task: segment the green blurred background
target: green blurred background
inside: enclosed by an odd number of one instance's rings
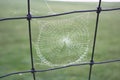
[[[8,73],[20,71],[29,70],[31,69],[29,46],[28,27],[27,20],[15,20],[11,21],[1,21],[0,24],[0,76],[1,76]],[[98,32],[96,46],[95,55],[94,59],[96,60],[94,61],[100,61],[116,59],[120,59],[120,35],[119,37],[120,31],[120,11],[112,11],[108,12],[101,12],[100,16]],[[52,2],[48,1],[47,3],[43,0],[32,0],[31,3],[31,11],[32,15],[36,16],[40,15],[47,15],[53,12],[58,13],[69,11],[78,10],[84,9],[82,10],[89,9],[96,9],[98,3],[94,2],[95,3],[71,2]],[[37,80],[86,80],[88,79],[89,65],[85,66],[82,66],[72,67],[64,69],[53,71],[40,73],[36,73]],[[0,0],[0,18],[10,17],[25,16],[27,15],[27,0]],[[94,65],[93,68],[92,75],[92,79],[90,80],[120,80],[120,62],[116,62],[116,63],[105,64],[99,65]],[[94,30],[96,18],[96,14],[94,11],[93,13],[89,13],[89,17],[87,20],[88,22],[87,27],[89,34],[90,43],[89,44],[89,49],[88,54],[86,60],[87,61],[89,62],[91,55],[92,46]],[[32,75],[33,74],[30,73],[26,74],[22,74],[10,76],[11,77],[1,78],[0,80],[34,80],[32,79]],[[33,43],[36,41],[39,30],[40,25],[36,23],[41,19],[36,20],[32,20],[32,35]],[[103,2],[102,4],[102,8],[113,8],[120,7],[120,3],[114,3]],[[81,13],[79,14],[74,14],[67,16],[50,18],[46,19],[42,19],[43,20],[59,19],[64,18],[68,18],[68,17],[81,15]],[[51,68],[51,67],[43,65],[35,65],[35,68],[41,70],[39,69],[44,69]],[[34,60],[36,64],[40,61],[37,60],[38,58],[36,54],[35,48],[33,47]],[[48,9],[47,4],[49,5],[52,10]]]

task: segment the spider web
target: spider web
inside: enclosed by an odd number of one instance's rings
[[[56,17],[49,18],[40,20],[36,20],[38,25],[39,25],[39,32],[37,36],[37,41],[35,41],[34,46],[35,44],[36,53],[38,57],[36,64],[40,65],[55,66],[62,66],[79,63],[84,62],[87,55],[89,44],[89,34],[87,29],[89,13],[84,13],[86,14],[75,14],[67,15]],[[44,0],[45,2],[45,3],[50,11],[50,12],[54,12],[53,11],[50,6],[47,2],[48,1]]]

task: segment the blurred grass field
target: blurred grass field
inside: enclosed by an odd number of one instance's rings
[[[1,21],[0,24],[0,76],[12,72],[22,71],[31,69],[30,55],[29,50],[29,44],[28,29],[27,20],[16,20],[12,21]],[[94,61],[100,61],[116,59],[120,59],[120,31],[120,11],[112,11],[108,12],[101,12],[100,17],[98,32],[96,46],[95,55],[94,59],[96,60]],[[89,65],[87,66],[72,67],[55,71],[46,72],[42,73],[36,73],[37,80],[86,80],[88,79]],[[23,0],[17,1],[19,0],[0,0],[0,18],[10,17],[25,16],[27,15],[27,1]],[[116,62],[116,63],[105,64],[101,65],[95,65],[93,66],[92,79],[90,80],[120,80],[120,62]],[[53,12],[59,13],[69,11],[85,9],[96,9],[96,7],[98,3],[78,3],[72,2],[74,3],[68,2],[50,2],[48,1],[49,6],[51,7]],[[32,0],[31,3],[31,11],[32,15],[36,16],[41,15],[46,15],[51,13],[50,8],[49,10],[45,2],[41,0]],[[96,17],[96,13],[94,11],[93,13],[89,13],[89,15],[87,27],[89,34],[89,38],[90,42],[89,45],[89,49],[86,61],[90,61],[92,46],[94,30]],[[32,34],[33,44],[36,40],[39,32],[39,27],[43,24],[39,24],[35,21],[40,21],[40,20],[44,21],[48,21],[56,19],[63,19],[65,18],[77,16],[83,14],[87,14],[85,13],[82,13],[78,14],[74,14],[66,16],[61,17],[57,17],[45,19],[32,20]],[[11,77],[1,78],[0,80],[33,80],[32,77],[31,73],[27,73],[29,74],[24,74],[9,76]],[[120,7],[120,3],[107,3],[103,2],[102,4],[102,8],[113,8]],[[45,69],[50,68],[50,67],[43,65],[35,65],[36,69]],[[33,46],[34,61],[38,62],[35,48]],[[65,60],[63,59],[60,61],[62,62]],[[79,25],[79,22],[76,24]]]

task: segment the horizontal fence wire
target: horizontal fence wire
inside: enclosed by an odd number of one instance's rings
[[[55,14],[42,16],[31,16],[31,19],[41,18],[45,18],[52,17],[65,15],[77,13],[83,13],[92,12],[96,12],[98,10],[80,10],[76,11],[72,11],[66,12]],[[0,18],[0,21],[12,20],[23,19],[27,19],[27,17],[25,16],[23,17],[19,17],[5,18]],[[103,12],[108,11],[113,11],[120,10],[120,8],[113,8],[109,9],[104,9],[100,10]]]
[[[65,12],[57,14],[53,14],[42,16],[33,16],[29,13],[31,12],[30,9],[30,0],[27,0],[27,7],[28,5],[27,12],[27,16],[18,17],[4,18],[0,18],[0,21],[15,20],[26,19],[28,22],[29,36],[30,52],[31,66],[31,70],[25,71],[15,72],[7,74],[0,76],[0,78],[4,78],[10,76],[19,74],[32,73],[33,75],[33,80],[36,80],[36,76],[35,73],[38,72],[44,72],[51,71],[55,70],[62,69],[75,66],[90,65],[89,74],[88,80],[91,80],[92,68],[93,65],[105,64],[117,62],[120,62],[120,59],[119,59],[104,61],[95,62],[94,59],[94,54],[96,39],[97,33],[97,29],[99,21],[99,16],[100,12],[111,11],[113,11],[120,10],[120,8],[103,9],[101,7],[101,0],[99,0],[98,8],[94,10],[81,10],[75,11]],[[86,13],[88,12],[95,12],[97,13],[96,22],[95,30],[94,35],[93,46],[92,51],[91,58],[90,62],[75,64],[74,64],[63,66],[52,68],[50,68],[42,70],[36,70],[34,66],[33,56],[32,49],[32,41],[31,26],[31,19],[47,18],[52,17],[65,15],[77,13]]]
[[[46,72],[55,70],[62,69],[75,66],[89,65],[92,63],[89,62],[85,62],[87,63],[74,64],[69,65],[65,66],[58,67],[46,69],[44,70],[36,70],[33,72]],[[7,74],[0,76],[0,78],[4,78],[5,77],[14,75],[19,74],[23,74],[32,72],[32,70],[29,70],[27,71],[15,72]],[[117,60],[111,60],[105,61],[95,62],[93,63],[94,65],[97,64],[98,65],[99,63],[99,65],[111,63],[120,62],[120,59],[115,59]]]

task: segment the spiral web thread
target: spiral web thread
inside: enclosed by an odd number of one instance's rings
[[[64,66],[77,63],[80,63],[84,61],[86,56],[87,56],[88,47],[89,39],[89,35],[86,25],[87,27],[88,21],[89,13],[85,14],[84,14],[73,16],[69,18],[61,19],[49,20],[45,20],[37,21],[40,27],[39,30],[39,32],[37,40],[35,43],[35,47],[38,58],[39,56],[39,61],[37,61],[37,64],[39,64],[51,66]],[[64,62],[62,62],[59,60],[69,58],[68,59]],[[52,49],[50,48],[52,47],[54,48],[55,45],[55,49]],[[52,45],[53,42],[53,46],[50,45]],[[44,49],[43,50],[43,51],[40,50]],[[63,50],[63,51],[60,50],[64,49]],[[72,57],[73,55],[75,57]],[[72,58],[70,58],[67,57],[71,57]],[[57,60],[58,58],[60,59],[58,60]],[[45,36],[40,36],[43,35]],[[48,59],[45,58],[47,57]],[[76,59],[71,59],[74,58]],[[80,40],[79,38],[80,36]],[[50,40],[51,38],[51,42]],[[62,57],[60,58],[58,57]],[[52,37],[49,37],[50,36]],[[73,50],[75,51],[72,51]],[[64,56],[66,57],[63,57]]]

